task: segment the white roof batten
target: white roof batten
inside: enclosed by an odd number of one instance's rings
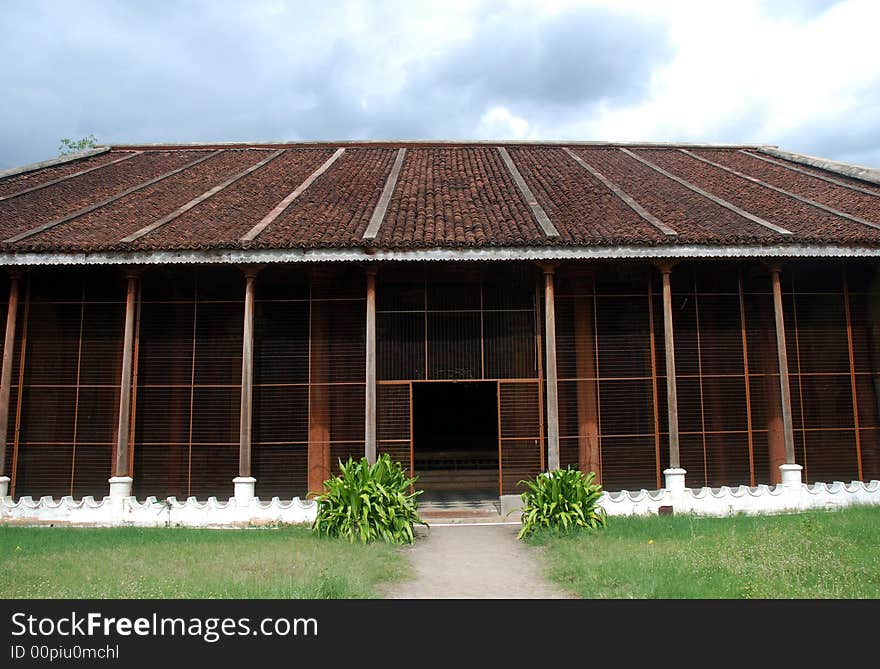
[[[144,151],[136,151],[129,154],[106,163],[48,181],[33,186],[26,189],[2,196],[0,196],[0,201],[2,201],[18,197],[56,184],[77,177],[111,166],[130,159],[142,154]]]
[[[384,220],[386,212],[395,188],[405,158],[406,148],[399,148],[394,163],[384,186],[382,193],[365,231],[363,235],[362,239],[369,240],[375,239]]]
[[[880,192],[874,191],[831,177],[812,172],[784,162],[766,156],[762,156],[740,148],[738,151],[748,156],[786,169],[795,172],[852,190],[876,197],[880,197]]]
[[[15,167],[0,171],[0,179],[16,176],[41,169],[80,160],[102,154],[111,150],[111,146],[101,146],[96,148],[74,153],[67,154],[46,160],[19,167]]]
[[[271,155],[246,169],[234,175],[222,183],[212,188],[198,196],[164,217],[148,225],[120,240],[123,244],[135,241],[170,222],[242,178],[262,167],[283,154],[285,150],[279,150],[272,153]]]
[[[126,196],[143,189],[203,162],[222,152],[218,150],[201,157],[180,167],[129,188],[106,199],[65,216],[48,222],[26,231],[17,234],[3,241],[7,243],[17,242],[92,212]]]
[[[583,159],[572,151],[567,146],[563,150],[580,165],[610,190],[630,208],[642,218],[661,232],[666,236],[668,240],[673,241],[678,240],[678,232],[658,219],[645,209],[636,201],[612,181],[606,177]]]
[[[537,221],[546,236],[551,237],[558,237],[559,233],[537,200],[514,163],[506,148],[499,146],[497,150],[521,193],[526,201]]]
[[[880,169],[830,160],[809,155],[786,151],[770,146],[750,147],[766,154],[835,173],[871,183],[880,186]]]
[[[366,260],[423,261],[513,261],[554,260],[715,258],[775,258],[870,257],[880,259],[880,248],[870,245],[852,245],[840,244],[826,245],[786,243],[754,245],[705,245],[687,244],[646,246],[588,247],[525,247],[393,249],[338,248],[320,249],[220,249],[211,250],[66,252],[16,252],[0,253],[0,266],[133,265],[305,263],[328,262],[361,263]]]
[[[240,239],[240,241],[251,241],[275,220],[320,176],[345,152],[345,148],[338,148],[331,157],[327,160],[301,183],[298,187],[277,204],[263,219],[244,235]]]
[[[784,236],[792,236],[792,232],[742,209],[719,197],[714,195],[683,179],[665,170],[657,165],[625,148],[618,149],[624,153],[662,175],[673,180],[692,191],[729,210],[749,220]]]
[[[690,151],[683,149],[678,149],[683,153],[695,159],[715,167],[756,184],[774,191],[808,205],[822,210],[826,212],[869,227],[880,230],[880,224],[843,212],[810,199],[796,194],[765,182],[761,180],[700,156]]]

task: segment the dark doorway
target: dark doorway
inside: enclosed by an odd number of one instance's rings
[[[413,428],[415,471],[419,478],[418,486],[426,491],[426,495],[449,493],[467,495],[498,496],[498,407],[497,384],[493,382],[413,382]]]

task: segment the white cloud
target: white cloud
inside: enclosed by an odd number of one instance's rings
[[[872,0],[739,0],[730,2],[629,0],[459,1],[434,4],[393,1],[379,3],[197,0],[158,4],[81,0],[76,5],[48,0],[6,0],[0,19],[0,59],[16,65],[0,70],[0,169],[51,156],[60,138],[95,133],[101,141],[207,141],[264,139],[424,138],[467,139],[576,139],[731,142],[763,142],[838,159],[880,165],[880,60],[874,56],[880,4]]]

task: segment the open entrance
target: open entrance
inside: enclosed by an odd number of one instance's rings
[[[413,443],[415,472],[419,477],[418,487],[425,489],[424,500],[451,500],[498,498],[499,491],[498,430],[498,391],[496,382],[415,382],[413,386]]]

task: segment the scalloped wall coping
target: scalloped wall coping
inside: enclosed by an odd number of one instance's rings
[[[223,502],[214,496],[202,502],[191,496],[182,501],[172,496],[161,500],[152,495],[141,501],[133,497],[112,500],[109,496],[96,501],[91,495],[77,500],[69,496],[58,498],[43,496],[37,500],[24,495],[16,502],[10,497],[0,498],[0,521],[28,524],[56,524],[110,526],[140,526],[239,527],[280,523],[311,523],[317,515],[318,502],[297,498],[282,500],[277,496],[266,502],[256,497],[239,504],[232,498]],[[672,507],[675,512],[712,516],[725,516],[738,513],[754,515],[789,512],[818,508],[836,508],[852,505],[880,505],[880,480],[820,483],[794,487],[759,485],[755,487],[686,488],[678,494],[665,489],[603,492],[599,502],[609,515],[657,515],[662,507]]]
[[[10,497],[0,498],[0,521],[30,524],[56,524],[110,526],[143,526],[238,527],[282,523],[299,524],[312,522],[318,513],[316,501],[295,498],[283,501],[277,497],[265,502],[256,497],[242,503],[232,499],[221,501],[213,496],[202,502],[192,496],[182,501],[174,496],[161,499],[150,496],[141,501],[132,496],[114,500],[107,496],[98,502],[88,496],[78,500],[68,496],[56,499],[46,495],[35,501],[31,496],[23,496],[16,502]]]
[[[609,515],[647,515],[659,513],[660,507],[672,507],[675,512],[712,516],[724,516],[740,513],[755,515],[807,510],[814,508],[836,508],[852,505],[880,505],[880,481],[874,480],[868,482],[854,481],[847,483],[836,481],[828,483],[821,482],[795,487],[759,485],[755,486],[685,488],[681,494],[666,489],[630,491],[605,492],[600,499],[600,503]]]

